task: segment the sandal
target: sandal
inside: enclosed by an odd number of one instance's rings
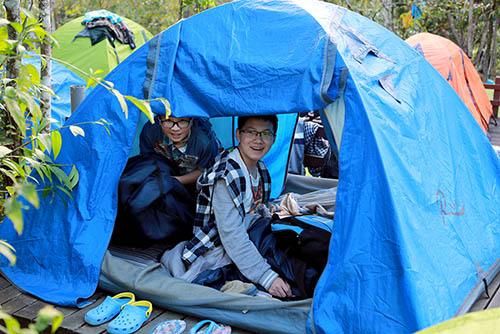
[[[220,325],[216,324],[214,321],[208,320],[203,320],[199,322],[190,330],[189,334],[230,334],[231,332],[231,327],[220,324]],[[207,325],[209,325],[205,328],[203,328]]]
[[[135,297],[133,293],[129,292],[124,292],[116,295],[112,297],[108,296],[105,299],[100,305],[88,311],[85,315],[84,319],[87,324],[95,326],[102,324],[110,320],[116,316],[121,310],[124,305],[131,303],[135,301]]]
[[[108,324],[107,331],[112,334],[129,334],[134,332],[138,330],[150,316],[152,311],[152,306],[151,302],[142,300],[125,305],[119,315],[112,321]]]
[[[185,321],[181,320],[170,320],[162,322],[161,323],[157,325],[151,333],[152,334],[179,334],[183,333],[186,328],[186,324]]]

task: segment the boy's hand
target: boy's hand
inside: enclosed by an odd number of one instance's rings
[[[279,277],[274,280],[269,289],[269,293],[274,296],[283,298],[288,297],[293,297],[290,285],[281,278]]]

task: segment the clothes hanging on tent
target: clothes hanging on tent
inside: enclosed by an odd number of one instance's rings
[[[110,43],[114,46],[115,39],[121,43],[129,45],[131,49],[135,49],[136,45],[135,44],[133,32],[128,28],[122,20],[113,19],[107,16],[95,15],[91,17],[86,16],[82,23],[85,27],[82,31],[75,36],[75,38],[86,37],[91,38],[91,44],[94,45],[107,38]]]
[[[157,154],[149,154],[135,156],[129,160],[119,181],[119,198],[118,213],[114,235],[114,240],[119,243],[124,243],[138,245],[148,244],[159,241],[172,245],[182,240],[188,239],[192,233],[192,225],[195,202],[193,197],[181,183],[171,176],[172,167],[165,158]]]
[[[96,11],[91,11],[84,14],[84,17],[82,21],[84,23],[90,22],[98,18],[105,18],[109,20],[110,22],[114,24],[122,22],[124,20],[120,16],[107,10],[94,10]]]
[[[330,148],[328,141],[325,136],[323,127],[317,113],[311,113],[308,116],[299,118],[296,128],[292,149],[288,171],[294,174],[305,175],[305,167],[309,167],[309,172],[314,176],[319,176]]]
[[[75,40],[77,38],[89,38],[91,42],[92,47],[93,46],[98,43],[105,39],[108,39],[113,47],[115,47],[114,41],[115,39],[107,28],[103,27],[97,27],[93,29],[85,29],[83,30],[75,36]]]

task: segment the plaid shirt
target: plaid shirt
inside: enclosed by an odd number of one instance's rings
[[[317,132],[320,128],[322,126],[315,122],[309,121],[304,121],[304,132],[305,150],[305,154],[319,157],[324,158],[329,148],[329,144],[327,140],[317,135]]]
[[[212,201],[214,186],[219,179],[225,181],[231,197],[242,218],[246,215],[243,200],[243,194],[248,190],[244,173],[240,165],[234,160],[228,157],[230,151],[223,151],[216,159],[214,166],[208,169],[202,174],[198,180],[199,193],[197,199],[197,204],[194,223],[193,238],[187,242],[183,252],[182,258],[184,262],[191,264],[199,257],[212,248],[221,244],[215,220]],[[269,173],[263,162],[259,161],[257,166],[263,185],[263,203],[267,203],[269,199],[271,186],[271,181]]]

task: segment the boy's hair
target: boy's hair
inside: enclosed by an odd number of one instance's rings
[[[242,129],[243,127],[249,119],[258,119],[268,121],[272,123],[273,128],[273,132],[276,134],[278,126],[278,119],[276,115],[257,115],[253,116],[242,116],[238,117],[238,129]]]

